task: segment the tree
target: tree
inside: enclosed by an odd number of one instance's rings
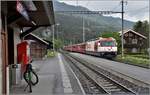
[[[63,44],[63,42],[59,39],[55,39],[54,41],[55,49],[57,50],[61,48],[62,48]]]
[[[133,30],[147,37],[147,41],[145,42],[144,42],[147,48],[148,48],[149,44],[148,46],[149,42],[149,39],[148,41],[149,37],[149,25],[148,21],[145,21],[141,22],[143,21],[138,21],[138,23],[137,21],[133,27]]]
[[[144,31],[142,32],[145,32],[146,36],[148,34],[149,30],[149,25],[148,21],[144,21],[142,26]]]
[[[145,21],[141,22],[143,21],[138,21],[138,23],[137,21],[133,27],[133,30],[142,34],[143,34],[143,35],[148,37],[149,28],[149,24],[148,21]]]
[[[117,32],[103,32],[101,35],[101,37],[106,37],[104,38],[113,37],[115,39],[116,39],[118,50],[119,54],[121,51],[121,41],[120,34]]]
[[[138,21],[138,23],[137,21],[133,27],[133,30],[140,33],[141,32],[143,31],[142,27],[143,29],[143,22],[142,21]]]

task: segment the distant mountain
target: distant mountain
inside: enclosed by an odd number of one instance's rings
[[[57,13],[56,11],[55,16],[56,23],[58,23],[60,24],[58,30],[60,32],[61,36],[59,34],[59,38],[60,36],[62,40],[63,38],[66,43],[74,42],[72,43],[77,43],[82,42],[82,34],[83,18],[84,16],[85,30],[86,36],[85,34],[86,40],[88,40],[97,37],[99,37],[102,32],[110,31],[111,32],[116,32],[121,30],[121,20],[122,19],[109,16],[95,15],[77,14],[58,13]],[[84,7],[80,6],[76,6],[70,5],[63,3],[61,3],[57,1],[55,1],[54,4],[54,10],[57,11],[90,11],[90,10]],[[124,23],[125,29],[132,28],[134,24],[134,22],[129,21],[125,20]]]
[[[65,3],[61,2],[63,3],[57,2],[59,1],[54,1],[54,10],[57,11],[88,11],[90,10],[86,8],[81,6],[75,6],[69,5]]]

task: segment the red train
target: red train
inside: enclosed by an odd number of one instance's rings
[[[117,44],[115,39],[111,37],[109,38],[101,38],[100,36],[100,38],[88,41],[84,43],[77,44],[66,46],[65,45],[64,50],[68,51],[81,53],[93,55],[98,56],[110,58],[116,57],[117,53]]]

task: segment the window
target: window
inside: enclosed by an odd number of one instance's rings
[[[115,46],[115,43],[112,41],[102,41],[101,44],[101,46]]]
[[[132,37],[134,35],[131,33],[129,33],[129,37]]]
[[[128,37],[128,33],[127,34],[126,32],[125,37]]]
[[[128,43],[131,44],[132,40],[132,38],[129,38]]]
[[[141,37],[138,39],[143,40],[143,38]]]
[[[132,44],[137,44],[137,39],[132,39]]]

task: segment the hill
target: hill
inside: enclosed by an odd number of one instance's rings
[[[58,13],[55,14],[56,23],[58,23],[60,24],[59,29],[60,32],[62,32],[61,37],[65,37],[65,41],[73,41],[75,43],[82,42],[82,36],[83,20],[83,16],[84,18],[85,24],[86,40],[88,40],[92,38],[98,37],[102,32],[108,31],[112,32],[120,31],[121,29],[121,19],[119,18],[115,18],[110,16],[94,15],[76,14]],[[80,6],[76,6],[70,5],[63,3],[62,3],[55,1],[54,4],[54,10],[57,11],[90,11],[90,10],[84,7]],[[134,22],[129,21],[125,20],[124,23],[125,29],[130,28],[132,28],[134,24]]]
[[[80,6],[76,6],[70,5],[63,3],[57,2],[59,1],[54,1],[55,20],[55,21],[61,25],[57,26],[55,30],[60,32],[58,34],[60,39],[64,39],[62,40],[66,43],[70,43],[70,42],[74,43],[78,43],[82,42],[82,38],[83,24],[83,18],[84,16],[85,30],[85,39],[88,40],[94,38],[99,37],[102,32],[116,32],[121,30],[121,19],[119,18],[115,18],[110,16],[94,15],[76,14],[58,13],[55,11],[90,11],[90,10],[84,7]],[[130,21],[124,20],[125,29],[130,28],[132,28],[134,24],[135,23]],[[47,39],[51,39],[53,37],[51,36]],[[55,35],[57,34],[56,32]]]

